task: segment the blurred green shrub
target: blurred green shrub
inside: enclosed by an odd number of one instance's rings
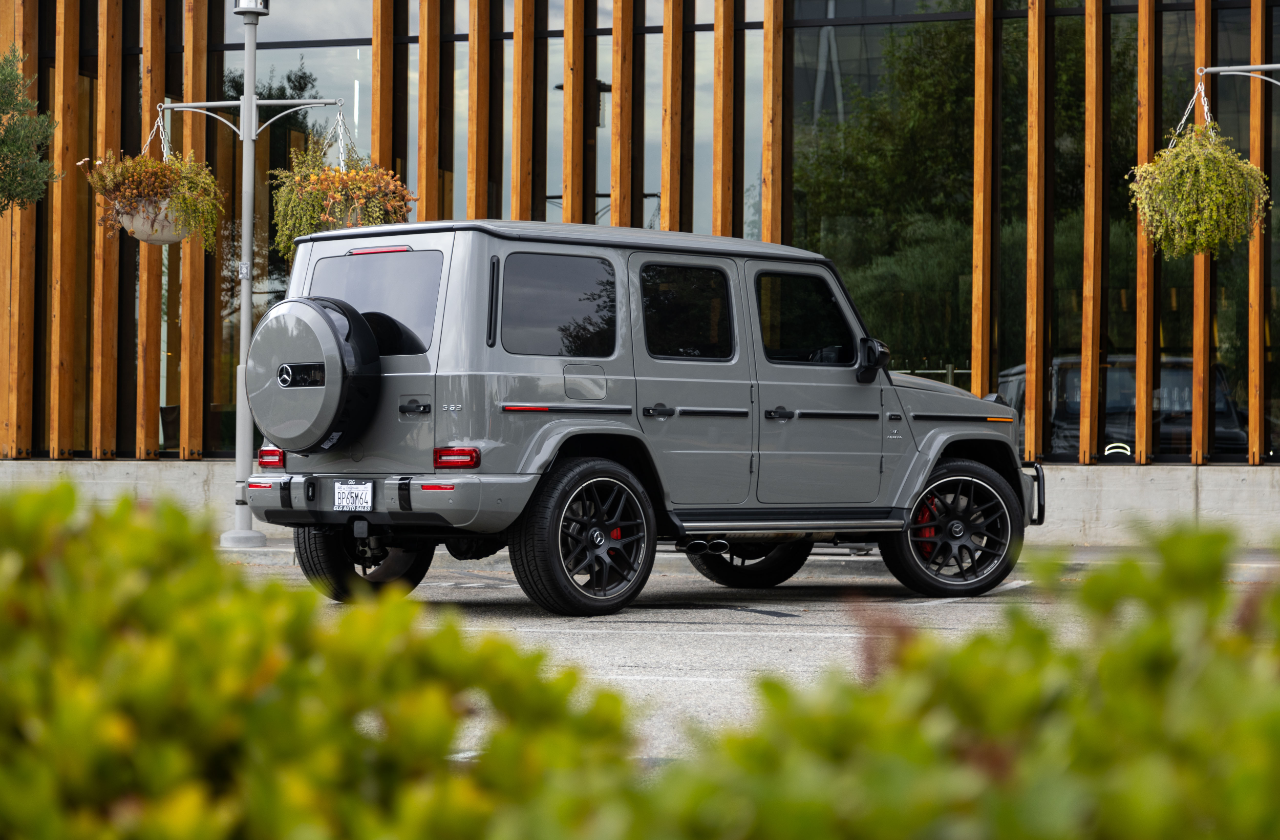
[[[617,696],[576,691],[572,672],[547,676],[541,660],[495,638],[465,639],[453,623],[424,630],[419,604],[393,599],[325,612],[311,593],[248,585],[211,555],[210,537],[170,506],[140,513],[129,506],[71,525],[72,492],[62,488],[0,500],[0,837],[35,838],[455,838],[1273,838],[1280,823],[1280,601],[1267,586],[1227,591],[1227,536],[1177,529],[1153,545],[1157,563],[1120,562],[1090,576],[1060,608],[1082,616],[1084,635],[1064,643],[1028,613],[1012,607],[1003,627],[951,647],[886,621],[867,625],[874,678],[864,685],[834,674],[820,691],[800,693],[772,679],[762,684],[763,712],[752,729],[703,736],[697,756],[644,777],[626,758],[633,747]],[[478,704],[493,710],[475,761],[451,761],[460,729]]]
[[[542,659],[495,638],[468,639],[451,623],[424,630],[420,604],[389,599],[326,615],[310,592],[289,591],[277,584],[253,588],[213,556],[211,536],[168,504],[142,512],[123,502],[112,512],[72,525],[73,491],[67,486],[0,499],[0,838],[173,838],[476,837],[501,828],[550,785],[561,791],[586,790],[603,779],[628,778],[630,745],[618,696],[598,691],[582,698],[572,672],[545,675]],[[450,761],[459,729],[477,706],[490,710],[475,761]],[[561,825],[589,830],[593,812],[575,808],[578,798],[559,795]]]

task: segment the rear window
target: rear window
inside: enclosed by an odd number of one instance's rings
[[[526,253],[509,255],[504,265],[502,295],[502,345],[510,354],[581,357],[607,357],[613,354],[616,343],[616,280],[613,266],[607,261],[599,258]]]
[[[377,338],[381,355],[406,355],[425,352],[431,345],[443,263],[442,251],[423,250],[349,255],[320,259],[314,268],[310,295],[341,299],[351,304],[364,315]]]

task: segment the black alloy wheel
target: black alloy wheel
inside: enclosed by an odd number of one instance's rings
[[[1010,573],[1020,552],[1023,534],[1022,508],[1008,483],[998,473],[982,464],[965,460],[943,461],[913,506],[906,530],[881,540],[881,550],[888,568],[903,584],[920,593],[931,596],[980,594],[994,588]]]
[[[778,586],[796,574],[808,559],[813,547],[812,540],[803,539],[780,544],[760,543],[731,543],[726,553],[685,553],[693,567],[709,580],[730,588],[763,589]]]
[[[295,553],[304,576],[316,589],[330,599],[341,602],[353,601],[362,594],[374,594],[393,584],[410,592],[420,584],[430,567],[434,554],[434,546],[429,545],[425,550],[384,547],[372,551],[362,548],[346,529],[334,526],[308,526],[294,529]]]
[[[633,474],[617,463],[600,458],[572,458],[557,464],[544,478],[526,510],[508,532],[508,545],[517,582],[529,597],[548,611],[563,615],[606,615],[622,609],[640,593],[652,569],[656,549],[655,516],[647,494]]]

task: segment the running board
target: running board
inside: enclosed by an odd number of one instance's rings
[[[771,532],[818,532],[835,531],[844,533],[859,532],[863,533],[902,530],[906,522],[901,518],[893,518],[895,514],[901,516],[902,512],[884,508],[865,512],[839,511],[813,511],[810,516],[804,516],[801,511],[724,510],[716,511],[667,511],[681,534],[723,534]],[[782,514],[777,518],[763,518],[761,514]]]

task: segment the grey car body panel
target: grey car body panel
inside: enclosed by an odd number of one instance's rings
[[[1014,429],[1013,410],[938,382],[882,370],[870,385],[856,383],[856,366],[774,365],[764,357],[753,285],[756,270],[785,270],[820,275],[839,288],[835,268],[820,255],[783,246],[726,238],[580,225],[481,221],[410,224],[321,233],[301,238],[289,295],[305,296],[316,261],[357,248],[398,244],[443,250],[445,257],[433,339],[426,355],[383,358],[384,399],[361,442],[324,455],[287,456],[289,507],[281,503],[280,474],[255,475],[248,502],[258,518],[283,524],[342,523],[357,515],[374,523],[438,533],[500,533],[519,515],[567,442],[584,435],[615,436],[643,448],[660,484],[652,500],[688,531],[869,532],[898,529],[948,446],[958,442],[994,442],[1015,470],[1019,468]],[[508,255],[525,252],[592,256],[610,262],[616,277],[617,344],[608,358],[518,355],[503,347],[501,318],[492,347],[487,342],[490,270],[495,257],[501,273]],[[646,348],[638,268],[648,260],[718,266],[730,275],[735,349],[731,363],[651,359]],[[333,511],[333,481],[355,478],[373,482],[373,510],[356,514]],[[474,447],[482,453],[477,470],[434,469],[434,447]],[[659,402],[678,409],[747,408],[748,418],[672,414],[660,426],[642,410]],[[762,418],[771,393],[784,393],[801,415],[783,424]],[[701,468],[726,486],[713,489],[696,474],[671,468],[670,459],[683,456],[727,465]],[[777,485],[761,487],[763,453],[804,454],[792,466],[780,462]],[[844,435],[816,424],[851,425],[843,416],[804,419],[804,410],[854,413],[866,428]],[[844,296],[839,304],[857,339],[867,335],[854,303]],[[430,401],[430,415],[404,415],[397,409],[408,400]],[[1034,488],[1024,472],[1018,491],[1027,511]],[[848,490],[850,469],[859,472],[857,495]],[[538,407],[549,411],[510,411],[511,407]],[[806,424],[819,438],[804,439]],[[668,434],[687,419],[683,433]],[[452,485],[451,491],[421,489]]]

